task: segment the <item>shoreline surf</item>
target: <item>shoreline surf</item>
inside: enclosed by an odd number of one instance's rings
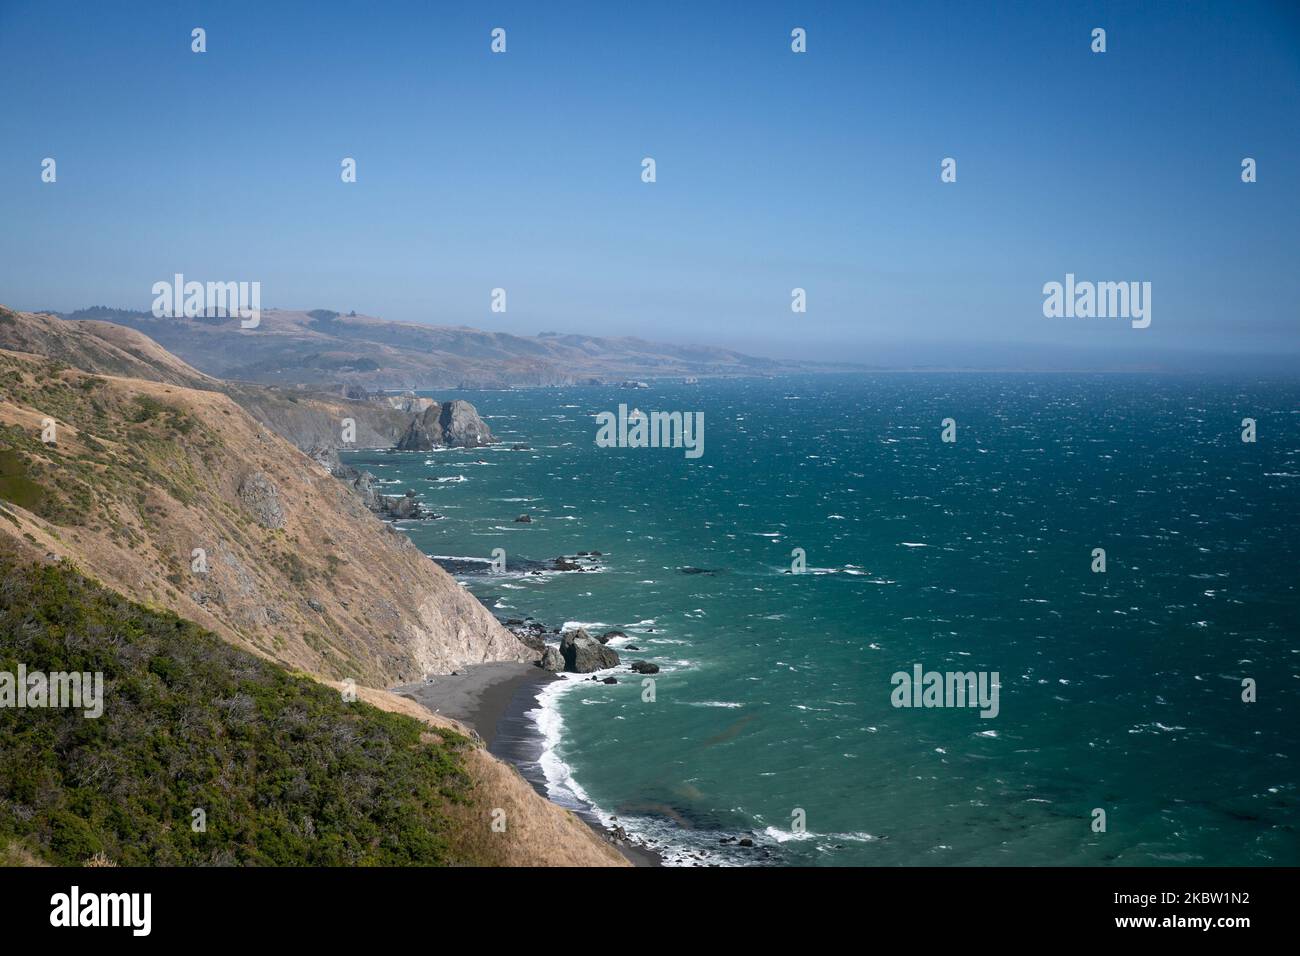
[[[449,675],[435,675],[429,681],[395,686],[390,691],[416,701],[431,712],[466,724],[482,739],[488,752],[512,765],[540,796],[569,810],[611,844],[634,866],[652,867],[663,865],[663,857],[656,851],[624,837],[602,822],[599,810],[578,795],[569,800],[556,800],[543,765],[548,758],[548,739],[541,726],[547,708],[541,699],[549,686],[568,682],[529,662],[486,662],[465,667]]]

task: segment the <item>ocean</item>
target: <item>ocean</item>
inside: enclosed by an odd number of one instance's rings
[[[432,397],[471,400],[503,444],[423,453],[349,452],[343,458],[376,474],[391,495],[411,489],[443,519],[400,524],[421,549],[460,570],[459,579],[499,615],[628,634],[611,642],[623,658],[659,665],[651,686],[622,666],[613,686],[572,677],[548,686],[530,717],[546,744],[541,764],[550,797],[592,811],[662,850],[669,864],[806,865],[1300,864],[1298,825],[1300,469],[1300,384],[1148,375],[885,373],[651,384],[648,390],[598,386],[508,391],[441,391]],[[679,448],[598,448],[596,416],[623,404],[649,411],[704,412],[705,452],[693,460]],[[911,674],[976,672],[997,689],[996,717],[977,706],[895,707],[895,674]],[[599,550],[593,570],[537,573],[539,561]],[[487,573],[494,548],[507,552],[507,573]],[[1243,418],[1256,420],[1257,441],[1242,442]],[[956,441],[942,441],[943,419],[953,419]],[[801,548],[806,571],[788,574]]]

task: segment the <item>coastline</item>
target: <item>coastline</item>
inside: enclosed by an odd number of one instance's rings
[[[435,714],[452,718],[472,728],[491,752],[498,724],[519,687],[548,675],[534,664],[508,661],[497,661],[466,666],[451,675],[435,675],[430,681],[400,685],[390,688],[391,692],[410,698]]]
[[[512,765],[541,797],[553,802],[541,763],[546,741],[532,715],[541,707],[539,696],[546,687],[563,679],[531,663],[509,662],[486,662],[465,667],[450,675],[437,675],[431,681],[395,686],[390,691],[413,700],[433,713],[458,720],[473,729],[483,741],[488,752]],[[575,814],[603,839],[610,843],[635,867],[656,867],[663,865],[662,856],[653,850],[614,835],[587,805],[561,805]]]

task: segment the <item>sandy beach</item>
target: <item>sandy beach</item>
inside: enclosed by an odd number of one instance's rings
[[[506,711],[517,689],[525,685],[541,686],[555,677],[531,664],[516,662],[490,662],[466,667],[452,675],[437,675],[428,682],[400,685],[390,689],[395,693],[412,698],[434,713],[453,718],[473,728],[491,750],[499,721]]]
[[[538,762],[543,748],[542,738],[527,713],[538,706],[537,695],[548,684],[560,678],[532,664],[515,662],[489,662],[465,667],[453,675],[438,675],[430,681],[396,686],[390,689],[395,693],[411,698],[434,713],[458,720],[472,728],[482,739],[492,754],[511,763],[542,796],[548,798],[545,777]],[[610,841],[634,866],[662,866],[661,856],[652,850],[625,842],[620,845],[594,814],[583,807],[573,811],[604,838]]]

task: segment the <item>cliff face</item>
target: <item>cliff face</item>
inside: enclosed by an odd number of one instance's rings
[[[396,444],[398,450],[424,451],[443,446],[453,446],[471,448],[493,443],[496,439],[479,416],[473,405],[464,401],[454,400],[445,404],[431,402],[421,415],[414,419]]]
[[[287,440],[263,426],[223,391],[225,384],[199,374],[136,332],[92,322],[66,323],[0,308],[0,552],[28,566],[62,560],[119,594],[194,622],[235,646],[321,682],[355,689],[360,700],[424,722],[429,744],[437,746],[441,728],[469,737],[470,731],[380,688],[483,661],[527,661],[538,656],[404,537],[370,515],[361,497]],[[622,858],[574,815],[542,799],[515,771],[472,743],[456,746],[471,789],[444,811],[454,824],[445,837],[451,861],[474,865],[626,865]],[[45,854],[37,831],[12,839],[0,824],[0,862],[39,865]],[[130,809],[134,831],[167,832],[166,800]],[[182,739],[189,730],[162,707],[145,717]],[[109,738],[106,758],[121,772],[127,742]],[[510,826],[501,834],[488,826],[499,807],[508,811]],[[102,820],[81,820],[82,832],[107,840]],[[355,725],[342,737],[326,726],[321,740],[347,743],[356,737]],[[402,773],[380,752],[378,773]],[[367,823],[391,827],[391,806]],[[0,803],[16,807],[0,775]],[[331,769],[320,763],[298,769],[319,776]],[[135,634],[116,646],[135,654]],[[49,348],[58,360],[28,353]],[[158,671],[164,683],[181,672]],[[286,712],[301,721],[300,706]],[[251,791],[266,799],[261,783]]]
[[[10,507],[14,520],[3,522],[2,532],[29,536],[129,597],[173,609],[237,644],[289,666],[337,679],[385,687],[481,660],[531,660],[532,653],[404,536],[377,522],[357,495],[285,440],[264,428],[225,394],[137,380],[92,375],[36,357],[0,352],[0,444],[27,493]],[[42,421],[56,420],[57,443],[41,442]]]
[[[224,391],[263,425],[284,437],[301,450],[349,447],[370,448],[391,448],[398,442],[412,420],[413,415],[384,403],[348,399],[316,393],[299,393],[295,391],[254,385],[229,384],[222,387]],[[355,433],[348,442],[343,441],[345,422],[351,422]]]

